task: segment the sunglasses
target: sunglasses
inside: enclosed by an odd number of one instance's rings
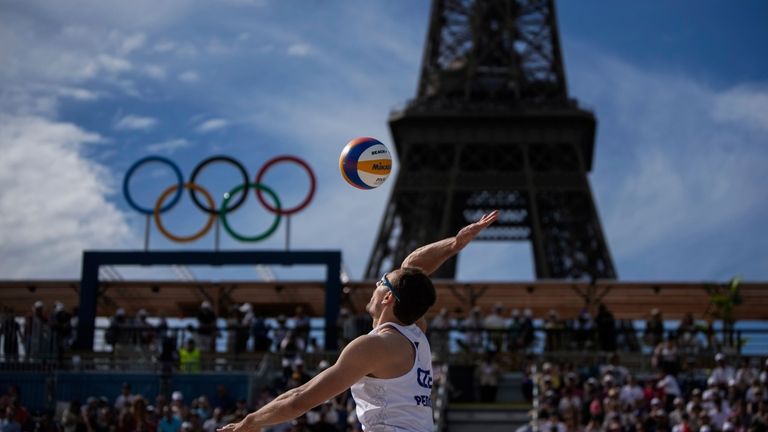
[[[377,285],[381,284],[388,288],[397,301],[400,301],[400,298],[398,294],[395,290],[393,286],[387,277],[387,276],[386,272],[382,277],[377,284]]]

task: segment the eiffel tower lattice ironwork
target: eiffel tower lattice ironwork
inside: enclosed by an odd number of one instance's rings
[[[596,120],[592,113],[582,109],[568,96],[553,0],[433,0],[417,96],[401,110],[391,113],[389,124],[400,163],[393,190],[364,276],[374,278],[398,265],[415,247],[456,234],[459,229],[492,209],[502,210],[498,221],[480,235],[482,240],[532,242],[536,278],[565,279],[617,278],[597,212],[587,175],[592,166]],[[455,278],[456,257],[442,266],[434,276],[441,278]]]

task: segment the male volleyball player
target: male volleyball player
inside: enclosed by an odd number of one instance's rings
[[[224,426],[218,431],[229,432],[259,431],[261,427],[285,422],[297,417],[351,387],[359,421],[366,432],[393,431],[416,431],[430,432],[434,430],[431,402],[432,373],[430,348],[424,333],[426,326],[423,316],[436,300],[435,290],[428,276],[447,260],[459,252],[485,228],[496,220],[499,212],[495,211],[460,230],[456,236],[423,246],[412,252],[403,262],[401,268],[383,275],[376,287],[366,308],[373,319],[373,330],[368,334],[357,338],[344,348],[335,364],[320,373],[304,385],[287,391],[259,410],[246,416],[242,421]]]

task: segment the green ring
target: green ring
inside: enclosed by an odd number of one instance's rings
[[[264,185],[256,183],[245,183],[234,188],[225,194],[219,212],[220,219],[225,230],[234,238],[243,242],[258,242],[272,235],[279,225],[281,218],[280,212],[281,205],[278,197],[273,190]],[[230,199],[245,188],[247,194],[247,189],[252,187],[266,192],[274,201],[278,210],[275,214],[276,218],[270,227],[264,232],[256,236],[250,237],[241,235],[233,230],[230,226],[227,220],[227,205]]]

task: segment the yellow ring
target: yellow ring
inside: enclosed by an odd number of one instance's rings
[[[176,236],[165,229],[160,218],[161,210],[164,200],[172,193],[178,189],[178,185],[172,185],[163,192],[158,199],[154,207],[153,215],[157,228],[164,236],[172,241],[182,243],[193,242],[204,236],[212,227],[216,217],[216,213],[210,214],[207,222],[203,228],[196,233],[186,237]],[[214,208],[215,204],[209,192],[197,184],[191,183],[185,183],[184,188],[200,192],[208,203],[209,208]]]

